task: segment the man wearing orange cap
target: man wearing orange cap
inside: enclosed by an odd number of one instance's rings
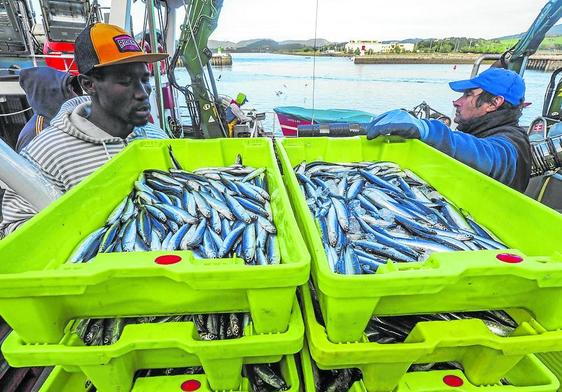
[[[168,55],[164,53],[145,54],[130,34],[116,25],[98,23],[85,28],[75,40],[75,61],[80,73],[78,80],[87,97],[78,97],[66,102],[58,113],[51,121],[51,126],[38,135],[21,153],[26,158],[34,164],[42,174],[62,192],[66,192],[118,153],[131,141],[141,138],[163,139],[168,137],[161,129],[148,122],[150,115],[149,97],[151,92],[147,64],[165,59]],[[37,213],[25,199],[8,189],[2,202],[3,215],[0,230],[6,236]]]

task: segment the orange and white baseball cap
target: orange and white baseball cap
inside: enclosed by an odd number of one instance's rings
[[[137,62],[151,63],[163,60],[169,56],[167,53],[145,53],[140,47],[133,37],[126,31],[118,26],[102,23],[96,23],[85,28],[75,40],[75,59],[78,69],[81,74],[85,74],[96,68],[113,65]]]

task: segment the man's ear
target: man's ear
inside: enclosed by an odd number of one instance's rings
[[[79,84],[83,91],[85,95],[91,95],[89,96],[95,95],[96,91],[96,87],[94,79],[90,76],[81,74],[77,76]]]
[[[499,109],[503,104],[505,102],[505,98],[502,96],[495,96],[492,101],[489,108],[490,109],[489,112],[495,111]]]

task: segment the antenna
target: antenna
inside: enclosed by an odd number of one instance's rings
[[[319,3],[319,0],[316,0],[315,23],[314,43],[313,64],[313,71],[312,78],[313,76],[312,85],[312,115],[311,122],[314,123],[315,111],[315,87],[316,65],[316,61],[317,39],[318,16]]]

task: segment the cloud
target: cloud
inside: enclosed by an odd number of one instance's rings
[[[544,5],[546,0],[526,0],[522,1],[504,0],[396,0],[391,2],[379,0],[318,0],[318,37],[324,38],[334,41],[347,41],[351,39],[374,39],[383,40],[413,38],[439,38],[451,36],[462,36],[490,38],[526,31]],[[224,3],[218,27],[212,37],[214,39],[236,41],[253,38],[270,38],[278,40],[293,39],[308,39],[314,36],[316,0],[232,0]]]

